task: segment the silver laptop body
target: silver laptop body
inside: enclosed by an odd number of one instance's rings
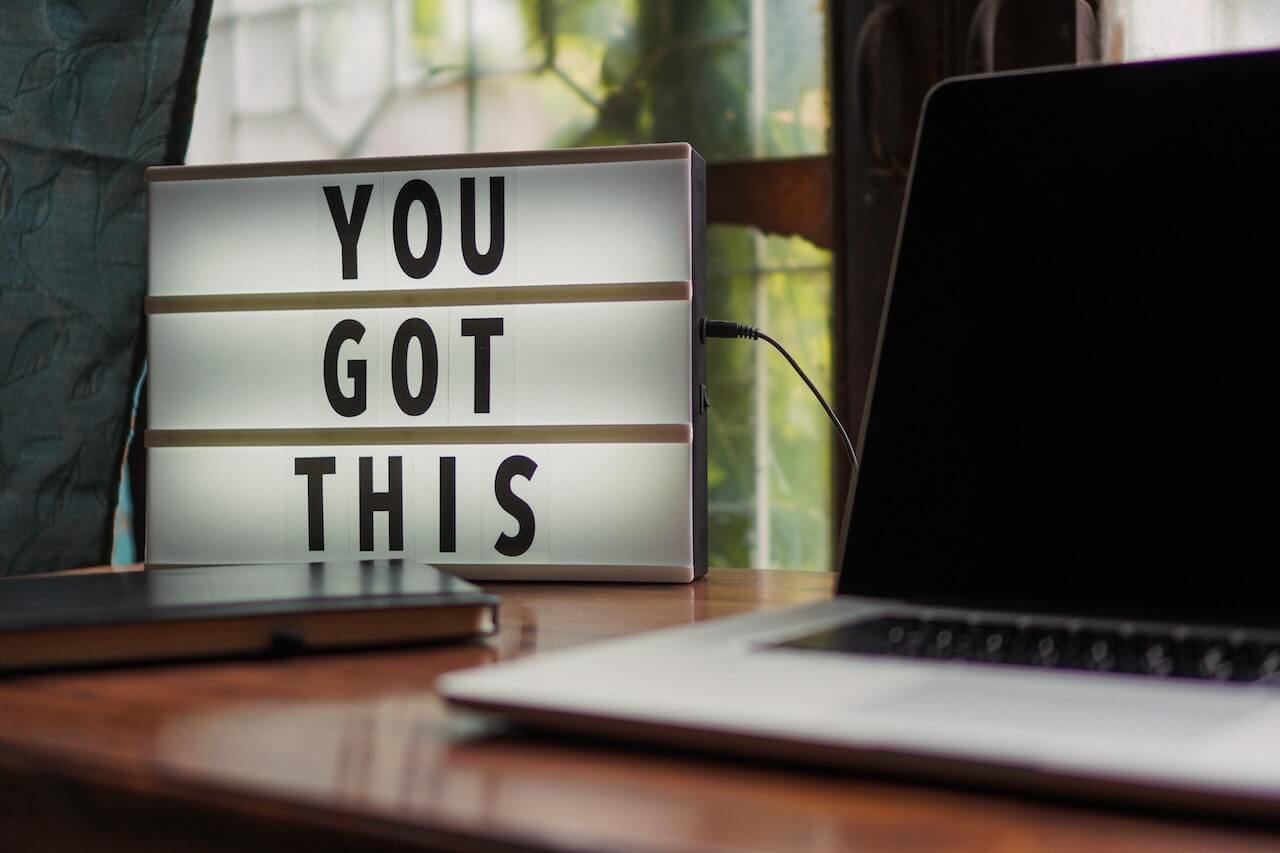
[[[923,116],[859,448],[861,457],[842,536],[839,594],[830,601],[666,630],[446,676],[439,687],[451,701],[546,727],[940,778],[1272,815],[1280,804],[1280,519],[1280,421],[1275,414],[1280,364],[1280,280],[1275,259],[1280,205],[1280,114],[1280,53],[962,78],[934,89]]]

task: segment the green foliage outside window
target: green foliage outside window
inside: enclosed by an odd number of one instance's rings
[[[430,81],[464,81],[473,140],[475,122],[484,115],[487,80],[518,77],[552,124],[548,147],[688,140],[709,161],[805,155],[826,151],[827,117],[823,4],[791,0],[415,0],[413,45]],[[748,341],[716,341],[709,343],[710,543],[712,565],[828,569],[831,561],[831,431],[824,414],[783,361],[770,351],[762,359]],[[831,280],[828,254],[797,238],[768,237],[748,228],[713,226],[708,232],[709,316],[756,323],[784,343],[828,394],[831,374]],[[766,388],[767,432],[758,435],[756,394]],[[756,523],[761,500],[768,509],[767,530]]]

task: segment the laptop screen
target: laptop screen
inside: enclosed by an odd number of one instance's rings
[[[862,443],[862,463],[848,521],[840,592],[993,607],[1280,625],[1274,578],[1280,571],[1280,111],[1280,53],[957,80],[936,90],[926,107]]]

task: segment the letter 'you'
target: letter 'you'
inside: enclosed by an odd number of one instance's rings
[[[405,182],[396,194],[391,220],[392,245],[399,265],[404,274],[414,279],[425,279],[437,266],[443,245],[444,215],[436,190],[427,180],[415,178]],[[490,275],[499,267],[505,251],[505,179],[500,176],[491,176],[488,183],[489,199],[489,245],[482,253],[478,245],[475,177],[460,178],[460,249],[467,268],[475,275]],[[358,247],[374,189],[374,184],[358,184],[348,211],[340,186],[333,185],[321,187],[341,251],[341,273],[344,280],[359,279]],[[426,223],[422,252],[416,254],[411,245],[410,214],[416,207],[421,207]]]

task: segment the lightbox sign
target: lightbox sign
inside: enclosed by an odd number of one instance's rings
[[[462,577],[685,581],[706,570],[704,364],[696,323],[702,314],[704,164],[688,145],[674,144],[560,151],[220,166],[149,168],[147,563],[155,565],[400,557],[443,565]]]

